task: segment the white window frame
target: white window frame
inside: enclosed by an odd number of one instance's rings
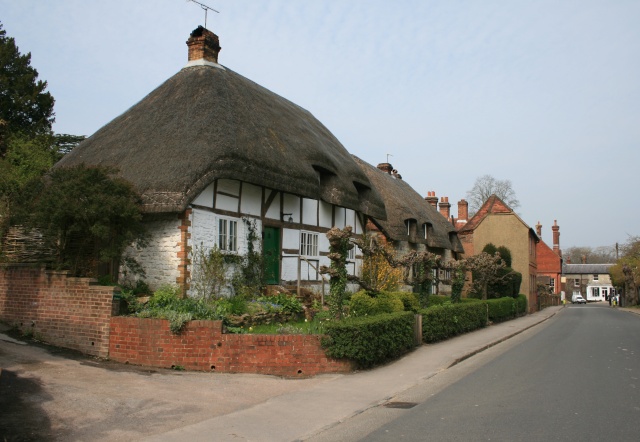
[[[597,281],[599,280],[599,276],[598,274],[594,274],[593,277],[593,281]]]
[[[231,219],[218,217],[218,228],[217,243],[219,250],[225,252],[238,253],[238,221]]]
[[[302,231],[300,233],[300,256],[306,256],[315,257],[319,256],[318,250],[318,246],[319,234],[314,232]]]
[[[356,246],[354,245],[349,251],[348,249],[347,261],[355,261],[356,257]]]

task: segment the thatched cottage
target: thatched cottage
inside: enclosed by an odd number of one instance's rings
[[[219,38],[209,30],[199,27],[188,38],[188,62],[185,67],[124,113],[106,125],[61,160],[57,168],[83,164],[116,167],[120,175],[132,183],[141,196],[152,240],[136,257],[145,270],[151,289],[168,282],[188,288],[190,276],[190,253],[195,247],[218,248],[226,253],[243,254],[247,249],[248,229],[254,229],[262,238],[264,256],[269,258],[267,272],[268,284],[288,284],[300,279],[307,284],[319,281],[318,265],[329,265],[327,255],[329,246],[325,233],[332,227],[352,226],[355,234],[362,234],[368,217],[386,219],[384,204],[365,174],[347,151],[325,126],[304,109],[218,63]],[[355,272],[359,264],[353,255],[350,272]]]
[[[428,202],[405,181],[389,163],[382,163],[375,167],[354,156],[354,158],[383,199],[387,214],[387,218],[378,218],[374,216],[369,220],[369,230],[382,235],[388,244],[392,245],[400,256],[412,250],[421,251],[428,251],[441,256],[443,263],[458,259],[464,252],[464,248],[458,238],[455,227],[433,205]],[[450,272],[446,270],[439,270],[439,274],[435,275],[431,289],[431,293],[450,294],[451,290],[450,282],[451,278]]]

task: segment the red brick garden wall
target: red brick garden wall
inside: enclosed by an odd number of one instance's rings
[[[222,334],[222,321],[190,321],[179,335],[171,334],[168,321],[159,319],[144,319],[128,317],[112,317],[111,324],[109,356],[111,360],[127,363],[169,368],[178,367],[193,370],[201,370],[232,373],[255,373],[286,376],[310,376],[322,373],[349,372],[353,366],[348,362],[328,359],[320,345],[320,337],[316,335],[278,335]]]
[[[93,356],[107,357],[109,346],[109,326],[112,313],[118,306],[118,300],[114,301],[115,287],[97,286],[95,279],[69,277],[66,272],[55,272],[23,265],[0,265],[0,320],[20,328],[24,333],[28,333],[54,345],[77,350]]]

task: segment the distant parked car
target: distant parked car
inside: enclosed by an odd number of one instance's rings
[[[581,304],[585,304],[588,302],[580,295],[578,295],[574,297],[572,302],[575,303]]]

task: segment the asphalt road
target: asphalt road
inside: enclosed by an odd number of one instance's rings
[[[424,391],[415,394],[424,398],[416,405],[409,401],[404,408],[386,414],[387,424],[359,439],[369,441],[466,441],[470,440],[527,441],[567,440],[574,441],[639,440],[637,424],[640,415],[640,317],[602,305],[571,305],[543,326],[465,363],[448,373],[450,384],[442,377],[439,386],[431,386],[431,392]],[[366,422],[375,427],[377,418],[373,415],[359,417],[361,428],[366,428]],[[344,430],[344,439],[352,439],[354,434]]]

